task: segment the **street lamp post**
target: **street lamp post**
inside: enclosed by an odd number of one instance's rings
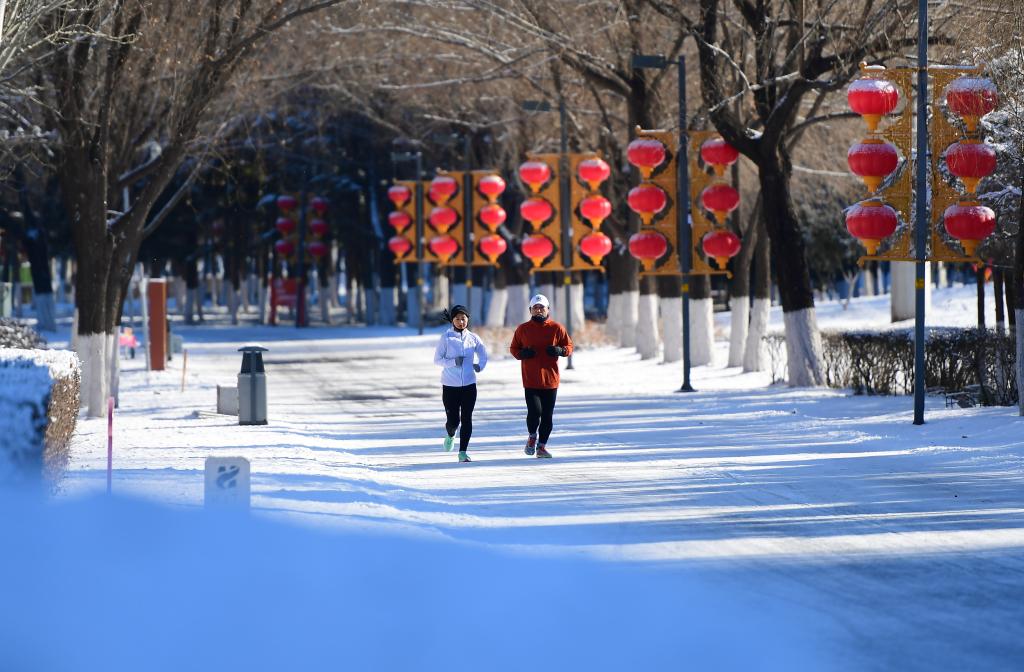
[[[687,149],[689,143],[687,131],[686,102],[686,78],[685,57],[680,55],[677,62],[678,78],[678,90],[679,126],[677,156],[677,248],[681,275],[683,362],[683,382],[678,392],[694,392],[690,379],[691,360],[690,351],[689,276],[691,272],[692,236],[692,229],[689,218],[690,208],[690,188],[689,165]],[[663,55],[652,55],[634,54],[632,58],[632,67],[638,69],[648,68],[661,69],[668,67],[669,63]]]
[[[925,281],[926,246],[929,228],[929,200],[927,196],[927,167],[928,145],[927,122],[928,98],[928,57],[927,48],[928,26],[927,0],[919,0],[918,9],[917,128],[916,146],[917,158],[916,189],[917,194],[915,232],[916,263],[915,282],[915,329],[914,416],[913,425],[924,425],[925,387],[924,367]]]

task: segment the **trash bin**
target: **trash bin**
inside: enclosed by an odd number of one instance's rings
[[[267,425],[267,406],[266,377],[261,353],[268,351],[265,347],[255,345],[241,347],[238,351],[243,353],[241,369],[237,379],[239,418],[239,425]]]

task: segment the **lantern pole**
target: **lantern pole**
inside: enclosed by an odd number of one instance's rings
[[[302,186],[300,193],[298,239],[297,266],[297,282],[295,326],[299,328],[309,326],[305,318],[306,306],[305,296],[306,286],[305,242],[307,224],[307,191],[309,187],[308,167],[304,167]]]
[[[419,335],[423,335],[424,329],[424,285],[425,267],[423,243],[424,231],[424,194],[422,180],[422,152],[418,151],[414,154],[415,162],[415,211],[417,275],[417,305],[418,313],[417,322]]]
[[[924,324],[925,320],[925,273],[927,234],[929,227],[929,195],[927,191],[927,172],[928,152],[927,129],[928,81],[928,56],[927,49],[928,27],[927,0],[918,0],[918,45],[916,150],[917,158],[916,185],[915,240],[916,254],[915,297],[914,420],[913,425],[924,425],[925,383],[924,376],[925,354]]]
[[[679,123],[678,145],[675,159],[677,163],[676,207],[677,225],[677,248],[681,277],[683,372],[683,383],[677,392],[691,392],[695,391],[691,384],[690,377],[691,366],[690,343],[689,275],[692,270],[692,228],[690,218],[690,181],[689,176],[687,119],[686,112],[686,79],[685,56],[679,55],[677,60]],[[633,68],[665,69],[669,64],[664,55],[655,55],[633,54],[631,62]]]
[[[688,140],[686,110],[686,79],[685,56],[678,55],[678,66],[679,146],[677,152],[677,243],[682,280],[681,285],[682,311],[683,382],[678,392],[694,392],[690,380],[690,340],[689,275],[691,271],[692,237],[692,229],[690,221],[690,210]]]
[[[560,199],[561,241],[564,271],[563,272],[563,281],[565,292],[565,304],[566,308],[565,323],[567,333],[571,339],[573,330],[572,317],[571,286],[571,270],[573,261],[570,189],[574,176],[570,174],[571,163],[568,156],[568,135],[565,100],[563,96],[559,103],[560,127],[560,164],[559,169],[562,176],[560,188]],[[567,359],[566,370],[574,369],[571,353]]]

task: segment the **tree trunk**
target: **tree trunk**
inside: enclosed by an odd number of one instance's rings
[[[506,283],[506,275],[503,267],[499,267],[494,270],[491,294],[485,321],[485,325],[489,327],[499,327],[503,326],[508,303],[508,291]]]
[[[635,347],[639,296],[639,279],[637,273],[637,261],[628,254],[616,251],[608,256],[609,296],[609,306],[606,327],[609,337],[618,340],[620,347]]]
[[[761,371],[765,369],[764,337],[767,332],[771,303],[771,283],[769,242],[762,218],[756,224],[756,235],[757,239],[754,253],[752,275],[752,292],[754,297],[743,359],[744,372]]]
[[[711,297],[710,275],[691,276],[690,311],[690,362],[692,366],[710,365],[714,363],[713,310],[713,301]]]
[[[682,305],[680,276],[659,276],[658,281],[659,307],[661,317],[663,349],[663,362],[668,363],[681,361],[683,344],[682,331]]]
[[[806,259],[803,235],[794,210],[790,190],[790,176],[783,166],[782,157],[774,156],[769,159],[760,161],[758,165],[763,214],[769,239],[784,317],[788,363],[788,381],[791,386],[815,386],[825,384],[820,336],[815,317],[813,295]]]

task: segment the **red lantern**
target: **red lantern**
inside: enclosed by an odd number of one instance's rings
[[[542,224],[550,219],[554,215],[554,210],[551,204],[546,200],[539,198],[531,198],[524,201],[520,204],[520,210],[521,216],[531,224],[534,230],[539,229]]]
[[[551,240],[544,235],[534,234],[527,237],[522,241],[521,248],[524,255],[532,261],[534,267],[538,267],[543,261],[551,255],[554,250],[554,246]]]
[[[507,250],[507,242],[499,235],[490,235],[482,238],[479,244],[480,251],[494,264],[499,256]]]
[[[869,255],[875,254],[882,239],[886,238],[894,233],[898,225],[897,213],[893,208],[876,199],[873,199],[856,204],[846,211],[846,224],[848,231],[864,245]]]
[[[428,191],[428,195],[431,201],[438,205],[444,205],[458,190],[458,183],[452,176],[439,175],[432,180]]]
[[[645,270],[650,270],[656,260],[665,255],[668,250],[668,241],[661,233],[651,230],[637,232],[630,237],[628,246],[631,255],[640,260]]]
[[[596,195],[584,198],[579,205],[580,213],[584,218],[588,220],[593,228],[599,228],[604,220],[611,214],[612,208],[610,201],[602,196]]]
[[[393,211],[388,214],[388,223],[400,233],[410,226],[412,223],[412,219],[410,215],[403,211]]]
[[[479,213],[479,218],[486,228],[493,233],[507,220],[507,213],[500,205],[494,204],[483,206]]]
[[[286,217],[279,217],[275,222],[275,227],[284,237],[289,235],[296,229],[296,223],[293,219]]]
[[[432,209],[428,218],[430,226],[442,234],[446,233],[458,220],[458,213],[452,208],[445,206],[440,206]]]
[[[275,242],[275,250],[280,256],[287,257],[291,256],[294,251],[294,245],[290,240],[282,239]]]
[[[591,191],[598,191],[600,184],[606,180],[610,175],[610,167],[606,162],[599,158],[592,158],[581,161],[578,165],[577,170],[579,178],[583,181],[587,183]]]
[[[397,259],[401,259],[412,250],[413,245],[409,240],[401,236],[394,236],[388,240],[388,246]]]
[[[388,189],[387,196],[393,202],[396,207],[400,208],[411,199],[412,195],[411,189],[404,185],[393,185]]]
[[[719,137],[714,137],[702,143],[700,150],[701,156],[705,163],[711,165],[718,176],[723,176],[726,167],[731,165],[737,161],[739,154],[737,150],[723,139]]]
[[[326,236],[329,230],[329,225],[325,220],[319,219],[314,219],[309,223],[310,230],[313,234],[319,237],[323,237]]]
[[[641,217],[644,224],[648,225],[653,217],[664,209],[667,204],[667,196],[661,188],[651,184],[642,184],[628,191],[627,200],[628,206]]]
[[[852,110],[863,117],[870,131],[876,131],[882,116],[892,112],[899,100],[899,94],[894,84],[886,80],[869,77],[853,81],[847,91],[848,103]]]
[[[714,258],[719,268],[724,270],[728,263],[729,259],[736,255],[741,249],[741,242],[739,237],[730,231],[726,230],[716,230],[705,235],[702,240],[702,247],[705,253],[709,257]]]
[[[294,209],[298,204],[297,200],[293,197],[289,195],[282,195],[277,197],[276,202],[278,208],[284,212],[288,212]]]
[[[666,160],[666,148],[659,140],[644,138],[639,138],[629,143],[627,150],[627,156],[629,163],[639,168],[641,174],[645,179],[649,177],[654,169]]]
[[[313,241],[308,244],[306,250],[315,258],[320,258],[326,256],[329,252],[329,248],[326,243],[319,241]]]
[[[482,194],[492,203],[503,193],[506,188],[506,183],[499,175],[486,175],[479,180],[477,189]]]
[[[720,224],[724,224],[728,214],[735,210],[739,203],[739,194],[737,190],[731,186],[723,183],[718,183],[710,186],[704,189],[701,195],[702,202],[705,208],[713,213],[716,219]]]
[[[954,144],[947,148],[944,154],[945,159],[950,172],[962,180],[968,192],[974,194],[980,179],[993,173],[996,167],[997,158],[994,148],[975,139],[967,139]]]
[[[441,262],[447,262],[458,250],[458,244],[456,240],[450,236],[446,235],[442,235],[432,238],[429,244],[429,249],[443,261]]]
[[[854,145],[849,149],[847,157],[850,170],[861,178],[871,193],[877,191],[883,179],[896,169],[899,159],[896,149],[891,145],[877,138],[868,138]]]
[[[967,130],[972,133],[976,130],[979,118],[992,111],[998,103],[998,95],[994,84],[986,78],[965,76],[957,79],[950,83],[945,91],[946,101],[951,111],[964,118]]]
[[[995,214],[991,209],[976,202],[962,202],[947,207],[943,215],[945,227],[948,233],[959,240],[967,255],[972,256],[980,241],[992,234],[996,227]]]
[[[612,249],[612,241],[608,236],[600,232],[593,232],[583,237],[579,243],[580,251],[585,255],[591,259],[594,264],[600,264],[603,257],[610,253]]]
[[[325,214],[328,209],[328,204],[327,200],[318,196],[311,199],[311,206],[314,211],[321,217]]]
[[[536,192],[551,178],[551,168],[546,163],[538,161],[527,161],[520,165],[519,170],[519,176],[522,182],[528,185],[532,192]]]

